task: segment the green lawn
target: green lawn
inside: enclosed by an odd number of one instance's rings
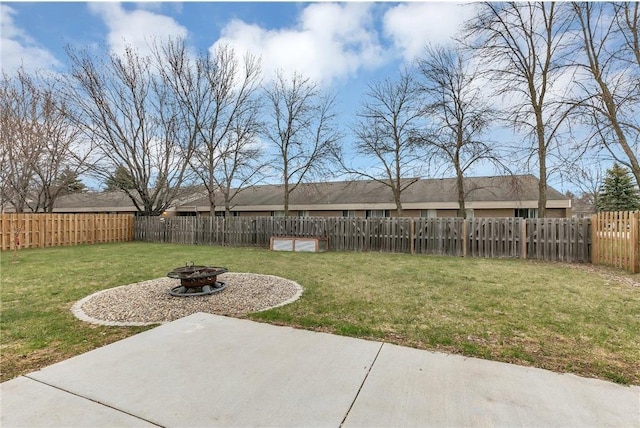
[[[19,251],[16,262],[11,252],[2,253],[0,262],[2,313],[0,322],[3,381],[139,332],[146,328],[92,326],[75,319],[69,311],[74,302],[98,290],[164,276],[168,271],[189,261],[202,264],[227,266],[231,272],[249,272],[275,275],[298,281],[305,290],[302,298],[294,304],[249,316],[256,320],[461,354],[601,378],[625,384],[640,384],[640,287],[632,286],[640,277],[618,273],[626,282],[611,280],[610,270],[585,269],[556,264],[504,259],[482,259],[402,255],[398,254],[328,252],[319,254],[276,252],[266,250],[142,243],[126,243]]]

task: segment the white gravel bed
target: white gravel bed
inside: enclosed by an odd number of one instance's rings
[[[295,282],[275,276],[246,273],[226,273],[218,276],[218,280],[223,282],[227,285],[226,289],[214,294],[204,296],[176,297],[170,295],[169,290],[180,283],[179,279],[162,278],[121,286],[97,292],[77,302],[72,308],[73,314],[81,320],[96,324],[118,326],[146,325],[169,322],[197,312],[202,312],[236,317],[288,304],[298,299],[302,293],[302,287]]]

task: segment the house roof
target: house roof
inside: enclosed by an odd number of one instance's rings
[[[74,193],[58,197],[54,204],[54,212],[108,212],[112,211],[127,212],[136,212],[137,210],[130,197],[124,192],[119,190],[113,191]],[[191,187],[182,188],[177,194],[176,205],[184,205],[196,199],[201,198],[203,193],[200,187]]]
[[[376,181],[370,180],[361,181],[350,181],[307,183],[300,184],[290,195],[290,210],[323,210],[396,209],[390,188]],[[472,177],[465,179],[466,201],[468,208],[510,208],[514,207],[533,208],[537,207],[538,191],[538,179],[532,175],[514,176]],[[404,209],[458,209],[456,179],[447,178],[443,179],[406,179],[407,188],[402,193],[401,199]],[[122,191],[96,192],[70,194],[58,198],[54,206],[54,212],[135,212],[136,209],[129,197]],[[242,190],[234,198],[232,204],[235,211],[267,211],[283,209],[283,185],[257,185]],[[200,188],[193,187],[184,191],[175,204],[175,211],[209,211],[209,199]],[[571,201],[555,189],[548,187],[547,191],[548,207],[567,208],[571,206]],[[218,202],[217,210],[223,210],[222,203]]]
[[[360,209],[365,206],[375,208],[389,207],[395,208],[393,193],[388,186],[373,180],[351,181],[308,183],[300,184],[291,194],[289,200],[290,209]],[[511,202],[510,206],[514,206],[513,202],[538,201],[538,179],[532,175],[516,176],[471,177],[465,179],[466,202],[473,203]],[[406,179],[404,183],[408,187],[401,193],[401,202],[405,208],[427,208],[433,205],[442,208],[457,208],[457,195],[456,180],[452,178],[444,179]],[[264,209],[282,209],[284,185],[260,185],[244,189],[233,198],[234,209],[240,210],[247,209],[258,210],[258,206]],[[555,189],[548,187],[547,198],[551,206],[555,205],[566,207],[570,207],[570,200]],[[189,202],[188,207],[192,210],[196,205],[201,210],[206,210],[209,204],[207,196]],[[178,205],[177,210],[183,210],[187,205]]]
[[[121,191],[107,191],[103,192],[92,192],[74,193],[58,197],[54,204],[54,212],[93,212],[100,211],[104,212],[113,211],[128,211],[133,212],[137,211],[135,206],[127,194]]]

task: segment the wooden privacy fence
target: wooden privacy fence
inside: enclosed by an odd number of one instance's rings
[[[192,244],[269,247],[270,236],[318,237],[328,239],[330,250],[395,252],[480,257],[513,257],[576,262],[590,262],[590,219],[556,219],[486,218],[463,219],[459,218],[335,218],[213,217],[138,217],[135,221],[135,240]]]
[[[593,255],[592,260],[593,264],[602,264],[621,268],[633,273],[640,273],[640,211],[634,212],[605,212],[596,214],[592,218],[593,233],[592,237]]]
[[[575,219],[547,218],[533,219],[511,218],[475,218],[471,219],[453,218],[415,219],[415,253],[479,257],[506,257],[574,262],[590,262],[590,221],[586,219]]]
[[[24,248],[38,248],[58,246],[129,241],[133,240],[134,218],[133,214],[46,214],[42,213],[32,214],[0,214],[1,250],[10,250]]]

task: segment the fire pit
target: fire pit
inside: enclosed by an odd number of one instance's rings
[[[177,268],[169,272],[167,275],[170,278],[180,279],[181,284],[170,289],[169,293],[173,296],[183,297],[194,296],[199,296],[213,294],[221,291],[226,288],[226,284],[217,280],[217,276],[228,271],[227,268],[221,267],[195,266],[192,262],[184,267]]]

